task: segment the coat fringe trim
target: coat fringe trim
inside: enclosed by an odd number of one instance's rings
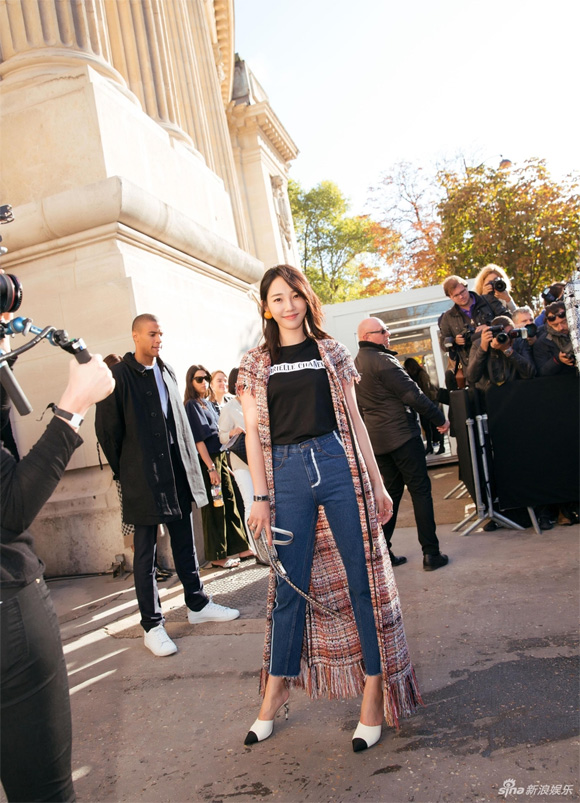
[[[317,664],[309,666],[302,660],[300,676],[287,679],[288,686],[305,690],[312,699],[326,698],[331,699],[352,699],[360,696],[364,693],[365,677],[364,667],[361,661],[353,665],[340,667]],[[399,729],[399,720],[413,715],[423,703],[413,667],[409,666],[398,675],[389,677],[388,683],[383,682],[384,717],[387,725]],[[260,673],[260,695],[264,695],[269,673],[263,666]]]
[[[382,669],[385,719],[388,725],[398,727],[399,719],[411,715],[422,702],[408,652],[402,619],[398,592],[383,533],[377,521],[371,483],[354,434],[348,420],[343,384],[358,380],[358,373],[346,348],[331,339],[318,341],[321,358],[326,367],[339,431],[346,453],[357,499]],[[287,679],[289,685],[304,688],[311,697],[353,698],[363,694],[365,678],[362,650],[350,599],[345,571],[324,512],[321,507],[317,526],[309,594],[328,607],[343,614],[338,620],[307,604],[300,673],[298,677]],[[270,507],[271,523],[275,524],[275,500],[267,390],[271,364],[268,351],[261,347],[249,351],[242,360],[238,377],[238,393],[247,392],[255,396],[258,413],[258,430],[264,457],[267,484],[271,499]],[[269,674],[271,652],[272,614],[275,602],[276,576],[270,572],[263,665],[260,675],[260,690],[263,695]]]

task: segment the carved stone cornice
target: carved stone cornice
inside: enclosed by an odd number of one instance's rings
[[[4,237],[10,253],[3,259],[6,269],[12,264],[17,264],[23,257],[22,251],[41,247],[44,254],[52,241],[91,231],[115,223],[126,232],[131,230],[178,251],[218,271],[250,284],[259,281],[264,271],[264,264],[225,239],[126,179],[116,175],[96,183],[65,191],[19,207],[14,221]]]
[[[230,102],[232,89],[234,72],[234,0],[214,0],[213,4],[215,19],[215,26],[217,38],[217,47],[214,51],[218,73],[221,67],[222,76],[220,76],[222,97],[225,107]]]
[[[239,130],[257,128],[277,153],[283,162],[287,163],[295,159],[299,152],[296,145],[272,109],[268,101],[263,101],[249,105],[243,104],[234,105],[233,102],[228,108],[228,116],[230,123]]]

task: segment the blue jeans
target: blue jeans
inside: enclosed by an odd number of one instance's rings
[[[323,506],[346,572],[349,591],[362,649],[367,676],[381,674],[380,656],[364,551],[363,536],[353,482],[342,443],[337,433],[332,433],[293,445],[273,446],[273,462],[277,527],[291,531],[295,536],[291,544],[277,547],[280,559],[293,583],[307,593],[309,586],[319,506]],[[273,616],[270,673],[275,676],[295,677],[299,675],[305,616],[306,601],[282,579],[278,578]]]

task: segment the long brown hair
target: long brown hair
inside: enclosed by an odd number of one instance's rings
[[[184,405],[187,401],[192,400],[198,402],[206,398],[199,393],[194,385],[193,378],[198,371],[204,371],[209,380],[210,375],[206,368],[202,365],[192,365],[188,370],[186,376],[186,384],[184,398]]]
[[[306,301],[307,307],[305,319],[305,335],[317,340],[328,338],[329,336],[321,327],[323,317],[322,306],[318,297],[313,290],[304,274],[292,266],[283,264],[268,269],[261,280],[260,289],[260,296],[262,303],[261,311],[265,344],[273,361],[278,357],[280,349],[279,327],[274,319],[266,319],[264,315],[268,292],[272,283],[276,278],[280,277],[296,292]]]

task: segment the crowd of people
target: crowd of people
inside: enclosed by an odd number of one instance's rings
[[[470,291],[466,280],[458,276],[450,276],[443,283],[443,291],[454,303],[439,319],[441,347],[448,352],[447,389],[474,387],[485,392],[490,386],[500,386],[505,383],[542,377],[578,375],[572,340],[570,334],[563,295],[565,282],[556,282],[541,293],[545,308],[535,317],[530,305],[517,307],[512,299],[510,279],[501,267],[491,264],[483,268],[475,279],[474,291]],[[578,499],[559,506],[540,506],[536,511],[541,530],[551,529],[555,523],[567,525],[578,523]],[[484,529],[497,529],[498,525],[491,520]]]
[[[529,305],[517,307],[510,294],[511,286],[510,279],[501,267],[491,264],[483,268],[475,279],[475,289],[470,291],[466,280],[453,274],[443,282],[443,291],[454,303],[439,319],[441,347],[449,354],[449,369],[453,375],[449,382],[452,388],[470,386],[486,389],[491,384],[500,385],[507,381],[560,374],[574,374],[576,369],[572,343],[569,331],[563,294],[565,283],[559,282],[548,287],[542,294],[544,308],[534,321],[532,309]]]
[[[408,651],[393,568],[407,562],[391,550],[398,509],[405,485],[411,494],[425,571],[431,572],[450,563],[439,547],[426,456],[436,443],[441,454],[449,427],[428,374],[416,360],[407,359],[404,368],[389,345],[390,332],[380,319],[371,317],[359,322],[357,358],[322,329],[322,306],[303,273],[285,264],[267,270],[260,284],[260,312],[264,342],[247,353],[230,375],[195,364],[187,370],[183,400],[173,370],[160,356],[163,332],[156,315],[140,314],[132,323],[133,352],[104,361],[95,356],[86,367],[72,363],[70,380],[44,436],[21,462],[2,447],[2,780],[9,800],[75,800],[70,771],[71,729],[66,674],[55,616],[27,528],[54,488],[74,450],[82,443],[77,431],[89,406],[96,402],[95,428],[99,442],[121,490],[123,522],[133,528],[134,580],[146,648],[161,658],[178,652],[166,629],[157,589],[156,558],[159,525],[168,529],[177,574],[182,584],[189,623],[223,622],[238,618],[239,610],[215,604],[203,586],[193,533],[192,504],[201,509],[206,560],[219,569],[232,569],[257,553],[263,540],[278,551],[268,591],[260,710],[244,741],[251,746],[271,736],[277,711],[287,709],[291,687],[304,687],[312,697],[362,697],[360,718],[351,742],[356,753],[379,742],[383,721],[394,726],[422,703]],[[463,278],[450,276],[442,287],[454,304],[440,319],[442,345],[449,351],[448,386],[488,385],[576,371],[564,307],[555,284],[545,295],[544,321],[532,331],[532,310],[514,304],[507,275],[496,265],[481,270],[473,293]],[[18,658],[22,640],[39,659],[32,665]],[[512,330],[524,327],[528,337],[511,338]],[[417,416],[421,417],[428,444],[423,444]]]

